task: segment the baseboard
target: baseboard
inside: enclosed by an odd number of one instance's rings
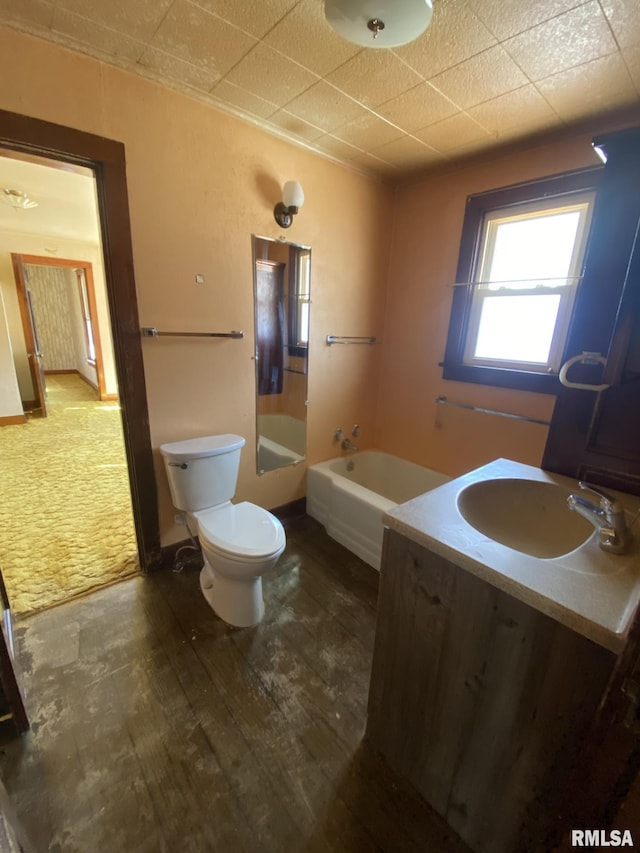
[[[45,375],[60,375],[75,374],[79,374],[79,371],[74,368],[72,369],[48,369],[44,371]]]
[[[22,405],[25,412],[29,411],[33,411],[40,408],[39,404],[37,400],[33,399],[34,400],[22,400]]]
[[[275,508],[268,510],[274,515],[282,521],[291,521],[303,517],[306,513],[306,496]]]
[[[107,401],[118,402],[119,398],[118,394],[108,393],[110,394],[105,394],[101,395],[100,400],[103,401]]]
[[[24,413],[16,415],[0,417],[0,426],[5,426],[9,425],[22,424],[26,422],[27,419]]]

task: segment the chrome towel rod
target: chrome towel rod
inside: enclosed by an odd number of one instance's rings
[[[189,337],[231,338],[236,339],[240,339],[244,338],[244,331],[234,330],[227,332],[171,332],[159,331],[154,327],[144,327],[141,330],[144,337],[174,336]]]
[[[495,415],[542,425],[549,426],[550,422],[545,420],[504,412],[451,401],[445,396],[440,395],[436,398],[435,402],[439,405],[448,405],[485,414]]]
[[[326,341],[327,345],[338,344],[375,344],[379,342],[375,336],[344,336],[326,335]]]

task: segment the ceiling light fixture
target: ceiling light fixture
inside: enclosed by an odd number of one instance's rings
[[[12,188],[2,188],[0,191],[0,200],[12,207],[18,209],[26,209],[33,208],[38,206],[38,202],[32,200],[22,191]]]
[[[425,31],[431,21],[432,13],[432,0],[325,0],[325,17],[332,28],[345,39],[359,45],[372,48],[387,48],[396,47],[413,41]]]
[[[282,192],[282,201],[277,203],[274,209],[274,217],[277,223],[283,228],[287,228],[291,226],[293,220],[293,216],[298,213],[299,209],[304,204],[304,192],[300,183],[296,181],[288,181],[283,185]]]

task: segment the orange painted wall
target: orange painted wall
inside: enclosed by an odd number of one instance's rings
[[[337,425],[363,424],[362,446],[373,445],[379,363],[378,348],[328,348],[324,342],[326,334],[382,334],[392,196],[389,188],[283,141],[200,102],[97,61],[16,32],[0,28],[0,107],[121,141],[125,144],[136,283],[141,325],[171,330],[245,330],[245,340],[145,339],[143,343],[152,442],[155,449],[163,442],[212,433],[235,432],[246,437],[236,498],[275,508],[305,494],[305,467],[297,466],[259,477],[255,471],[255,409],[252,258],[251,235],[282,236],[271,214],[284,180],[295,178],[302,182],[307,200],[285,238],[313,247],[309,398],[308,462],[333,456],[332,434]],[[156,449],[162,544],[184,537],[183,530],[173,525],[173,510],[160,457]],[[204,274],[205,284],[195,284],[195,274]]]
[[[387,451],[451,475],[457,475],[501,456],[534,465],[540,465],[548,431],[547,427],[435,404],[436,397],[443,395],[456,402],[509,412],[544,420],[551,418],[554,396],[442,380],[441,362],[444,355],[466,199],[468,195],[600,163],[591,146],[592,131],[534,147],[438,173],[397,189],[392,245],[376,435],[376,444]]]

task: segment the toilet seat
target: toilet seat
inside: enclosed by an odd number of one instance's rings
[[[221,506],[193,513],[197,519],[199,537],[203,545],[229,559],[245,562],[261,561],[283,550],[286,543],[284,530],[279,520],[265,509],[248,502],[243,502],[236,504],[227,503]]]

